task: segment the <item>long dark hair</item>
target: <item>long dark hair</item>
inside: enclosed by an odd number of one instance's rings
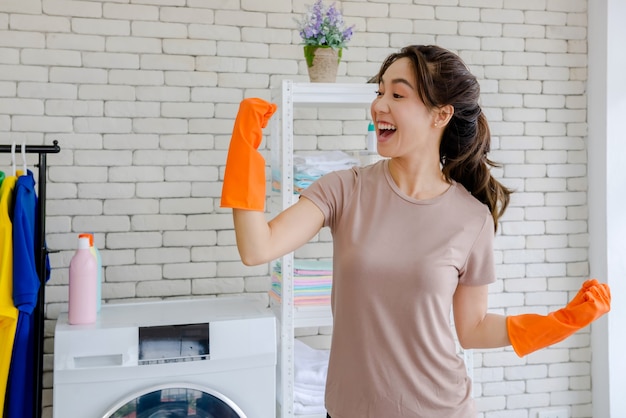
[[[459,56],[443,48],[436,46],[410,45],[387,57],[383,63],[378,74],[373,81],[378,82],[392,63],[401,58],[407,58],[412,62],[417,82],[417,92],[423,103],[430,109],[448,105],[454,106],[454,114],[444,130],[439,151],[442,170],[447,179],[452,179],[460,183],[478,200],[487,205],[492,215],[496,231],[498,225],[498,221],[508,206],[511,192],[491,175],[491,168],[499,166],[487,157],[490,147],[491,136],[486,118],[479,104],[480,87],[476,78],[469,70]]]

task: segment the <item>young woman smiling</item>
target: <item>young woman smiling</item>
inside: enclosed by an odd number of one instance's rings
[[[510,192],[490,174],[490,130],[479,103],[479,83],[457,55],[441,47],[415,45],[404,48],[385,59],[377,76],[379,91],[371,106],[371,116],[377,127],[378,152],[387,159],[368,166],[330,173],[303,191],[298,202],[268,222],[263,211],[265,196],[264,162],[257,150],[263,128],[277,107],[259,99],[245,99],[239,110],[228,155],[221,206],[232,208],[239,252],[245,265],[263,264],[303,245],[324,226],[329,226],[334,238],[332,308],[334,323],[326,389],[326,407],[330,418],[468,418],[477,416],[464,361],[456,355],[454,332],[463,348],[493,348],[511,345],[520,357],[564,339],[610,310],[610,293],[607,285],[589,279],[567,306],[546,316],[530,314],[505,317],[487,312],[488,285],[496,280],[492,245],[498,221],[508,204]],[[454,331],[449,325],[450,311],[454,317]]]

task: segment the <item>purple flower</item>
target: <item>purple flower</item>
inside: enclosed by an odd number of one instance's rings
[[[353,34],[353,27],[348,27],[343,31],[342,35],[344,38],[346,42],[350,40]]]
[[[309,6],[305,15],[302,20],[298,21],[300,35],[303,40],[305,45],[318,46],[329,46],[336,49],[346,47],[346,43],[350,40],[353,34],[354,25],[347,27],[345,23],[341,12],[335,5],[335,3],[328,7],[324,6],[323,0],[316,0],[314,4]]]
[[[342,24],[343,22],[342,16],[340,12],[335,8],[335,3],[333,3],[327,12],[328,24],[332,26],[338,26]]]

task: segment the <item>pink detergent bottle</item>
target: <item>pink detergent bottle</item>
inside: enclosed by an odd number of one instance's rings
[[[90,324],[96,322],[97,310],[97,261],[91,252],[89,238],[87,237],[80,237],[78,241],[78,247],[70,262],[69,273],[69,305],[68,320],[69,324]]]

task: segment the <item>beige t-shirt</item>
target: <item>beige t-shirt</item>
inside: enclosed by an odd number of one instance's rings
[[[488,208],[468,193],[462,185],[455,183],[442,195],[429,200],[415,200],[402,193],[391,177],[386,159],[373,165],[328,174],[301,193],[321,209],[332,232],[334,245],[332,303],[334,325],[326,389],[326,408],[332,418],[472,418],[477,415],[471,393],[471,382],[467,375],[463,360],[457,355],[450,319],[452,300],[457,285],[485,285],[495,281],[493,250],[494,226]]]

